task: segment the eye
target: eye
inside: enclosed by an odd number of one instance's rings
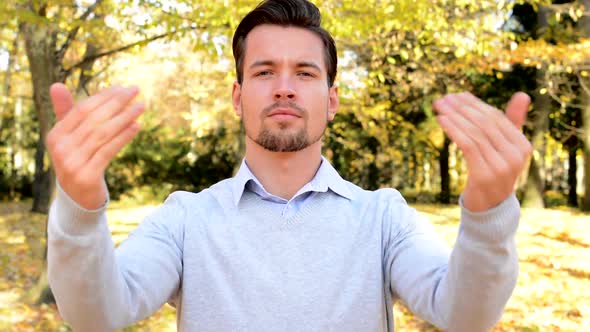
[[[315,77],[315,75],[313,73],[309,72],[299,72],[298,74],[299,76],[308,77]]]
[[[262,70],[264,71],[257,72],[254,76],[258,77],[261,76],[267,76],[272,74],[272,72],[267,70]]]

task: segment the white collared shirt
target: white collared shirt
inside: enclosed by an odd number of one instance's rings
[[[233,190],[236,206],[245,189],[251,191],[258,195],[265,203],[277,213],[287,218],[291,217],[295,214],[315,195],[320,192],[327,192],[329,189],[341,196],[351,199],[351,194],[348,189],[341,185],[339,181],[340,177],[335,171],[324,157],[323,157],[319,168],[312,180],[306,184],[289,200],[283,198],[269,193],[250,170],[245,159],[243,160],[239,170],[235,177],[236,181]]]

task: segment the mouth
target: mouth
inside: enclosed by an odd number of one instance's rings
[[[267,115],[270,117],[276,119],[290,119],[301,118],[300,112],[297,111],[292,109],[286,108],[276,108]]]

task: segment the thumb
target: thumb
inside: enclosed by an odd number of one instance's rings
[[[50,94],[53,105],[54,111],[58,121],[61,121],[65,116],[72,108],[74,103],[74,100],[69,90],[64,84],[60,83],[53,83],[50,88]]]
[[[520,130],[526,121],[526,117],[531,100],[527,94],[523,92],[516,92],[511,98],[506,107],[506,115],[509,120]]]

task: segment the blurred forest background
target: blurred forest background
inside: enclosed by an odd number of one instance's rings
[[[567,1],[465,0],[315,0],[323,15],[323,26],[336,37],[340,63],[337,83],[340,87],[341,107],[324,138],[324,153],[344,178],[368,189],[391,186],[400,190],[407,200],[436,216],[446,210],[443,204],[455,203],[466,180],[466,167],[460,153],[436,124],[431,104],[434,99],[448,93],[468,90],[501,110],[514,92],[525,91],[533,100],[524,130],[534,145],[534,156],[517,184],[517,194],[523,206],[531,211],[558,207],[568,215],[555,215],[560,224],[573,215],[572,225],[590,224],[584,213],[590,210],[590,0]],[[148,109],[142,119],[143,129],[134,141],[124,149],[106,172],[111,197],[132,206],[162,201],[172,190],[198,191],[232,175],[241,161],[244,145],[240,122],[232,111],[230,94],[235,75],[230,38],[241,17],[256,5],[258,0],[75,0],[3,0],[0,7],[0,202],[0,238],[4,249],[0,261],[4,275],[0,280],[0,315],[11,308],[2,309],[3,291],[18,289],[24,299],[18,309],[36,313],[38,325],[52,300],[43,272],[45,221],[54,186],[53,172],[43,142],[54,121],[48,89],[53,82],[65,82],[81,99],[113,84],[138,85]],[[557,230],[545,225],[544,234],[580,249],[588,262],[589,234],[583,227]],[[567,309],[569,320],[582,317],[587,307]],[[590,270],[571,268],[575,278],[590,279]],[[23,261],[37,263],[20,267]],[[13,324],[14,317],[4,321]]]

